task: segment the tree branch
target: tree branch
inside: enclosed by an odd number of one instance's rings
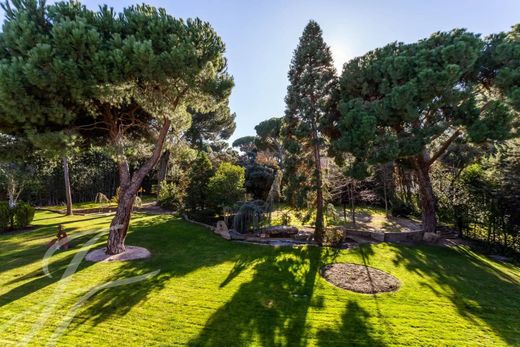
[[[457,129],[442,145],[436,152],[436,153],[431,156],[430,159],[427,164],[429,166],[433,164],[447,149],[449,146],[461,133],[460,129]]]
[[[151,156],[145,163],[133,176],[132,181],[132,185],[138,182],[155,166],[161,155],[165,140],[170,128],[171,120],[166,117],[162,126],[156,141],[154,149]]]

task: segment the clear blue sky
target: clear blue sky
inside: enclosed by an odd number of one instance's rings
[[[237,114],[237,130],[231,139],[254,134],[254,126],[261,121],[270,117],[283,115],[289,63],[304,27],[309,19],[314,19],[321,25],[326,42],[331,46],[336,66],[340,72],[343,63],[368,51],[394,41],[412,42],[427,36],[436,31],[443,31],[458,27],[486,35],[492,33],[507,30],[515,23],[520,23],[520,0],[378,0],[322,0],[176,0],[143,0],[155,6],[166,8],[167,12],[177,17],[199,17],[210,22],[226,43],[229,68],[235,79],[235,86],[231,99],[231,110]],[[94,10],[101,2],[118,9],[143,1],[88,0],[82,2]]]

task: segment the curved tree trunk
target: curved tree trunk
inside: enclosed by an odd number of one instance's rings
[[[436,230],[437,223],[436,214],[435,198],[429,174],[430,165],[426,155],[420,155],[413,159],[413,165],[419,188],[419,194],[422,213],[422,219],[423,233],[427,232],[434,233]]]
[[[114,143],[119,146],[120,153],[118,166],[120,178],[120,192],[118,206],[110,227],[106,253],[111,255],[121,253],[125,251],[125,241],[128,231],[134,202],[140,187],[144,178],[157,163],[161,155],[165,139],[170,127],[171,121],[166,119],[163,124],[155,143],[155,147],[151,156],[133,175],[130,174],[129,165],[122,151],[119,140],[119,136],[114,136]]]
[[[70,176],[67,156],[63,156],[62,159],[63,170],[64,176],[65,189],[66,201],[66,215],[73,215],[72,206],[71,188],[70,181]]]

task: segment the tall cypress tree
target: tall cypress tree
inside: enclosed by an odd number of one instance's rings
[[[293,57],[288,75],[289,83],[286,99],[286,108],[284,120],[284,145],[288,151],[285,163],[287,174],[287,184],[286,193],[291,201],[299,205],[308,198],[309,194],[315,195],[316,215],[314,239],[320,244],[323,240],[324,225],[323,218],[324,203],[323,192],[323,180],[321,164],[324,144],[323,128],[324,122],[334,109],[334,95],[337,88],[337,79],[331,52],[322,37],[322,31],[317,22],[311,20],[305,28]]]

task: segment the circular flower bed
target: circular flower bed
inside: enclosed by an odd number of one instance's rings
[[[390,292],[397,291],[400,286],[400,281],[391,275],[383,271],[363,265],[344,263],[334,263],[322,267],[320,273],[322,277],[335,286],[348,290],[361,293],[373,294],[383,292]]]

